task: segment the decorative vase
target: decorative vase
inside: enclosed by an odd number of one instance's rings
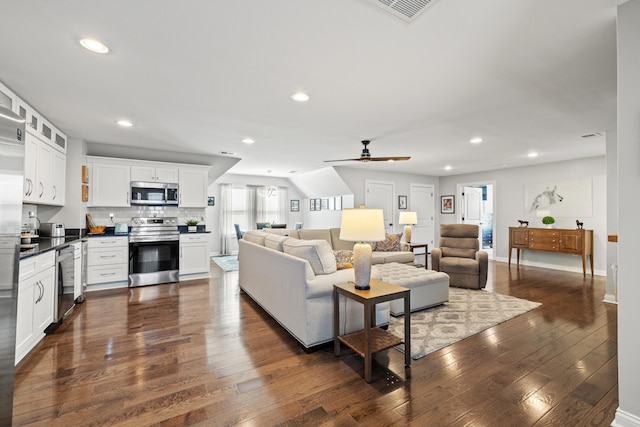
[[[195,225],[193,226],[188,226],[188,232],[196,232],[197,230],[197,226]]]

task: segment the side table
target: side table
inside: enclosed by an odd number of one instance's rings
[[[367,290],[357,290],[353,283],[335,284],[333,291],[334,313],[333,323],[334,327],[334,352],[336,357],[340,355],[340,342],[356,352],[359,356],[364,358],[365,364],[365,381],[370,383],[372,372],[372,357],[374,353],[404,343],[405,347],[405,366],[409,368],[411,363],[410,338],[410,289],[378,280],[373,278],[370,283],[371,287]],[[404,341],[387,331],[375,326],[375,308],[376,304],[393,300],[404,298]],[[364,304],[364,330],[341,336],[339,334],[340,317],[339,304],[339,295],[343,295],[348,298]]]
[[[420,248],[424,248],[425,250],[425,269],[428,269],[428,244],[424,243],[408,243],[410,247],[410,249],[415,255],[414,249]]]

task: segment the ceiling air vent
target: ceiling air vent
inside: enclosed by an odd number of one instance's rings
[[[389,13],[405,22],[410,23],[418,17],[434,0],[365,0],[368,2]]]

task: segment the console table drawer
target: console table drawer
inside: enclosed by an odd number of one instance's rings
[[[528,248],[530,249],[548,251],[558,251],[559,247],[558,243],[554,242],[530,242]]]

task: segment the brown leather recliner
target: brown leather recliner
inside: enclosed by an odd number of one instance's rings
[[[431,250],[432,270],[446,272],[450,277],[450,286],[477,289],[481,289],[486,286],[488,267],[488,256],[486,252],[480,251],[478,238],[479,226],[470,224],[442,224],[440,228],[440,234],[439,247]]]

